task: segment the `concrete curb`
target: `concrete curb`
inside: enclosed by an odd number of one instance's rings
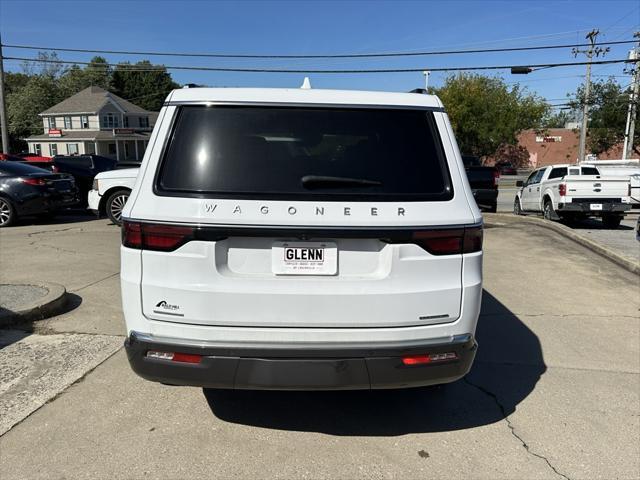
[[[634,274],[640,275],[640,264],[624,257],[612,250],[601,244],[583,236],[566,226],[559,223],[529,216],[516,216],[512,214],[498,213],[483,213],[484,223],[487,227],[496,227],[513,224],[531,224],[554,231],[619,265]]]
[[[27,285],[41,287],[48,290],[47,294],[35,302],[21,306],[19,310],[15,311],[0,311],[0,328],[18,325],[51,317],[63,312],[67,304],[67,296],[65,286],[53,283],[31,283]]]

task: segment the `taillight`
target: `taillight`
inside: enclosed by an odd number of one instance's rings
[[[496,168],[493,172],[494,187],[498,187],[499,183],[500,175],[499,171]]]
[[[155,224],[145,224],[141,223],[124,221],[122,228],[122,245],[130,248],[159,251],[171,251],[176,249],[190,240],[193,239],[194,229],[189,227]]]
[[[137,223],[130,222],[124,221],[122,225],[122,245],[131,248],[142,249],[142,241],[141,224]]]
[[[415,355],[411,355],[402,357],[403,364],[408,366],[415,365],[420,365],[457,360],[459,358],[455,352],[447,352],[445,353],[438,353]]]
[[[566,184],[562,183],[559,186],[559,195],[561,196],[565,196],[567,192],[567,188]]]
[[[411,241],[425,250],[434,255],[448,255],[477,252],[482,250],[483,231],[481,226],[454,229],[416,231],[412,235]]]
[[[35,186],[43,186],[47,183],[45,179],[39,178],[24,178],[20,181],[25,184]]]
[[[174,352],[148,351],[147,350],[146,357],[155,359],[175,362],[186,363],[199,364],[202,359],[202,355],[193,354],[189,354]]]
[[[51,171],[54,173],[59,173],[59,168],[57,166],[53,165],[51,168]]]

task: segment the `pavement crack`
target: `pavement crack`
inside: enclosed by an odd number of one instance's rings
[[[74,230],[79,230],[81,233],[84,229],[80,227],[70,227],[68,228],[60,229],[44,230],[28,233],[27,236],[30,237],[37,235],[43,234],[54,233],[64,232]]]
[[[511,422],[504,407],[498,398],[496,394],[485,388],[480,385],[474,383],[469,380],[468,376],[465,376],[463,380],[469,385],[480,391],[492,399],[498,407],[511,433],[522,445],[528,454],[541,459],[545,461],[548,466],[559,476],[568,480],[570,480],[570,478],[556,469],[545,456],[539,454],[531,450],[529,445],[519,436]]]
[[[76,289],[72,291],[69,292],[71,293],[76,293],[87,288],[114,277],[120,274],[120,272],[119,271],[112,274],[107,275],[107,276],[95,281]]]

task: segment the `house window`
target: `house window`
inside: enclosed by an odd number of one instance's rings
[[[41,156],[41,144],[34,144],[34,152],[37,156]]]
[[[88,116],[84,115],[83,114],[80,118],[81,122],[81,128],[86,129],[90,128],[89,127],[89,123]]]
[[[67,144],[67,150],[69,155],[77,155],[78,153],[78,144]]]
[[[125,128],[129,127],[129,117],[126,117],[126,115],[123,119],[123,125]]]
[[[64,119],[64,128],[66,129],[70,129],[72,128],[72,124],[71,117],[69,116],[65,116]]]
[[[50,156],[54,156],[58,154],[58,151],[57,144],[53,143],[51,144],[49,144],[49,150]]]
[[[108,146],[108,151],[109,155],[116,155],[116,147],[115,143],[109,143]]]
[[[56,118],[54,117],[48,117],[49,127],[51,129],[55,129],[56,127]]]
[[[148,117],[140,117],[138,118],[139,122],[139,127],[142,128],[148,128],[149,126],[149,121]]]
[[[103,122],[102,123],[103,128],[117,128],[120,126],[119,121],[119,116],[116,114],[112,113],[108,113],[102,117]]]

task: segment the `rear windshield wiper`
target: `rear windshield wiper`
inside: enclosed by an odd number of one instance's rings
[[[383,184],[378,181],[365,179],[331,176],[309,175],[305,175],[301,180],[303,186],[308,189],[321,188],[329,188],[336,187],[334,188],[347,187],[359,187],[380,186]]]

